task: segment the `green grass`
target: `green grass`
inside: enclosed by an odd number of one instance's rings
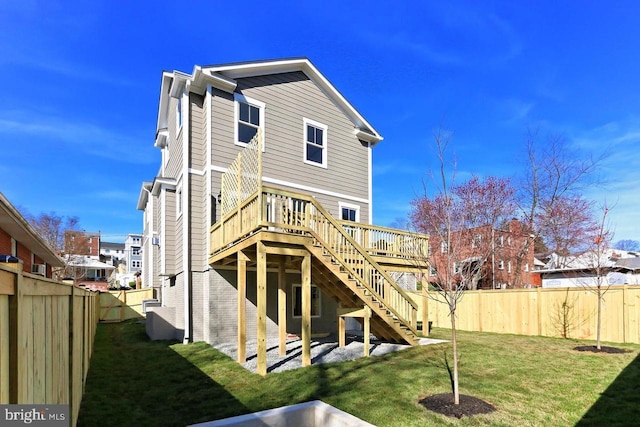
[[[180,426],[319,399],[378,426],[439,426],[452,425],[475,426],[550,426],[627,425],[640,421],[640,345],[615,345],[632,351],[624,354],[596,354],[575,352],[572,348],[585,342],[568,340],[482,333],[459,332],[461,393],[472,395],[493,403],[499,409],[491,414],[457,420],[444,417],[423,409],[418,403],[419,398],[432,394],[451,391],[444,357],[452,358],[449,343],[415,348],[388,355],[335,364],[313,366],[263,377],[249,372],[223,354],[203,343],[183,344],[147,340],[143,324],[129,323],[99,325],[92,359],[79,418],[78,426],[143,426],[147,425]],[[450,331],[436,328],[431,337],[447,339]]]

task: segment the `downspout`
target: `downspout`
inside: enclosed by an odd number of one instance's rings
[[[184,288],[184,334],[183,343],[188,343],[191,339],[191,300],[190,296],[191,288],[191,253],[189,232],[190,226],[190,178],[189,171],[190,161],[189,154],[190,134],[190,122],[191,112],[189,98],[189,90],[187,84],[186,97],[187,105],[182,107],[187,114],[183,117],[182,130],[183,155],[182,176],[182,205],[183,218],[182,229]],[[184,92],[180,99],[181,103],[185,98]]]

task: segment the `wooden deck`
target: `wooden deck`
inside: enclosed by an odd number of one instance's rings
[[[285,351],[286,331],[286,298],[285,271],[290,268],[300,272],[302,285],[302,335],[303,365],[310,365],[311,305],[311,282],[338,302],[339,325],[344,325],[340,313],[360,312],[371,313],[363,320],[375,335],[390,341],[400,341],[415,345],[417,341],[416,321],[417,305],[391,277],[389,271],[422,271],[428,267],[428,237],[421,234],[353,222],[339,221],[326,211],[316,199],[309,195],[261,185],[261,151],[257,140],[251,143],[247,153],[242,152],[223,177],[222,218],[210,228],[210,265],[216,268],[230,268],[237,271],[238,295],[238,362],[244,362],[246,334],[245,304],[247,268],[255,268],[257,273],[258,349],[258,372],[266,375],[266,274],[268,268],[278,269],[278,321],[281,353]]]

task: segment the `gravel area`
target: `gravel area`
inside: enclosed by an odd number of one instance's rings
[[[335,337],[311,339],[311,364],[343,362],[363,357],[364,345],[362,336],[348,334],[345,347],[339,347]],[[267,372],[280,372],[302,367],[302,342],[298,337],[287,339],[286,356],[280,356],[278,351],[279,345],[278,339],[267,339]],[[388,343],[376,340],[372,335],[370,343],[370,356],[377,356],[409,348],[409,345]],[[248,370],[255,373],[257,365],[257,340],[248,340],[246,346],[246,362],[242,365]],[[237,355],[237,343],[215,345],[214,347],[236,361]],[[447,341],[423,338],[419,340],[421,345],[437,344]]]

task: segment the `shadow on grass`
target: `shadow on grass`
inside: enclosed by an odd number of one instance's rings
[[[182,426],[251,412],[223,387],[171,348],[175,341],[150,341],[146,335],[143,326],[126,322],[115,324],[100,324],[97,329],[95,345],[79,415],[78,426],[139,426],[143,425]]]
[[[640,419],[640,386],[640,355],[638,355],[618,376],[614,381],[600,396],[596,402],[576,425],[581,427],[592,426],[617,425],[637,425]]]

